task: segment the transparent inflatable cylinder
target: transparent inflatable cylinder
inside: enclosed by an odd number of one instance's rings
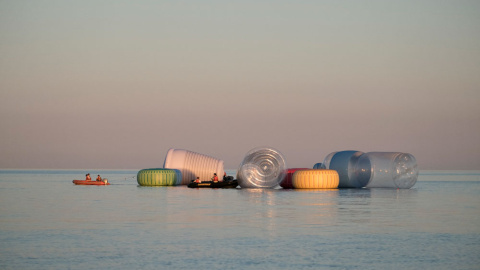
[[[286,168],[287,168],[284,156],[279,151],[272,148],[264,147],[259,147],[251,150],[246,154],[237,172],[237,179],[240,187],[245,188],[273,188],[278,186],[284,179],[286,175]]]
[[[319,167],[315,169],[328,169],[330,165],[330,164],[332,157],[338,152],[333,152],[331,153],[325,157],[323,163],[316,163],[319,164]]]
[[[355,174],[358,179],[358,181],[367,183],[366,188],[393,188],[408,189],[414,186],[418,177],[418,169],[416,160],[413,155],[407,153],[393,152],[370,152],[360,156],[355,168]]]
[[[220,180],[223,176],[224,172],[224,165],[223,160],[217,159],[213,157],[182,149],[170,149],[167,153],[164,163],[164,169],[176,169],[180,170],[182,177],[181,185],[186,185],[190,183],[190,181],[200,177],[200,181],[210,181],[215,172]]]
[[[350,151],[344,151],[334,152],[328,155],[322,163],[329,167],[324,168],[337,171],[339,175],[339,188],[361,188],[366,186],[368,182],[367,183],[365,179],[356,177],[355,170],[356,165],[359,159],[364,153],[359,151],[348,150]]]

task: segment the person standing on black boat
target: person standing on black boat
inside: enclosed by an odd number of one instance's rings
[[[218,182],[219,181],[218,178],[217,174],[215,172],[213,177],[212,178],[213,183],[214,182]]]

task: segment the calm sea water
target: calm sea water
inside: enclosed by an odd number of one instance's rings
[[[413,189],[406,190],[384,189],[299,190],[215,189],[190,189],[184,186],[174,187],[139,187],[135,178],[137,171],[41,171],[24,171],[0,170],[0,269],[480,269],[480,171],[423,171]],[[86,172],[95,175],[99,173],[110,180],[111,186],[74,186],[72,179],[83,179]]]

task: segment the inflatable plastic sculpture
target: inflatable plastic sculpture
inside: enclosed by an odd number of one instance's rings
[[[165,169],[177,169],[181,171],[182,177],[181,185],[188,185],[193,180],[199,177],[201,181],[209,181],[215,172],[218,177],[223,177],[224,171],[224,161],[213,157],[182,149],[170,149],[165,157],[164,166]]]
[[[287,168],[284,156],[277,150],[269,147],[259,147],[251,150],[246,154],[237,172],[237,179],[240,187],[245,188],[273,188],[278,186],[284,180],[286,173],[286,168]]]
[[[363,187],[372,188],[396,188],[407,189],[414,186],[418,177],[418,169],[415,157],[409,153],[393,152],[373,152],[365,153],[358,151],[341,151],[328,154],[323,162],[324,168],[338,171],[340,181],[339,188],[359,188]]]

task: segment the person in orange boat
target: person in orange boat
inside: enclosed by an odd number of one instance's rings
[[[99,174],[96,179],[96,181],[102,181],[102,179]]]
[[[218,177],[216,173],[215,172],[213,177],[212,178],[213,183],[214,182],[218,182]]]
[[[86,176],[86,181],[91,181],[91,178],[89,173],[87,173]]]

